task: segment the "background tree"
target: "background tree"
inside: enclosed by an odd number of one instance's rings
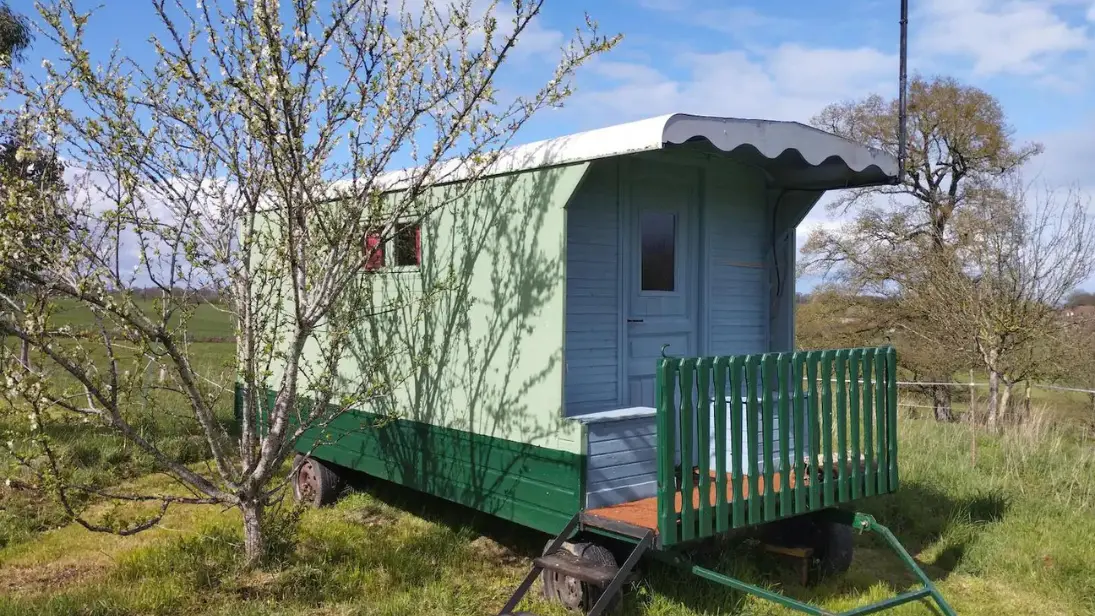
[[[898,300],[876,325],[879,330],[889,330],[901,323],[930,320],[930,314],[911,312],[911,306],[900,301],[905,289],[921,275],[920,267],[927,260],[937,262],[949,255],[958,239],[953,221],[982,187],[1018,168],[1042,150],[1039,144],[1016,144],[1002,108],[994,97],[979,89],[945,77],[929,79],[914,76],[909,85],[907,152],[904,182],[898,185],[847,190],[829,206],[831,211],[853,216],[850,222],[835,230],[818,230],[809,237],[803,249],[805,270],[823,272],[853,294],[870,294]],[[898,101],[873,95],[861,100],[830,105],[811,121],[815,126],[898,155]],[[933,392],[937,419],[952,420],[949,387],[937,386]],[[951,382],[953,374],[931,365],[906,366],[934,382]],[[939,338],[932,343],[946,346],[949,340]],[[928,328],[921,328],[922,335],[932,335]]]
[[[1058,349],[1063,367],[1061,371],[1063,382],[1073,387],[1089,390],[1087,394],[1089,405],[1085,423],[1095,426],[1095,392],[1095,377],[1095,319],[1085,318],[1081,319],[1066,320],[1063,326],[1066,342]]]
[[[24,16],[12,10],[6,1],[0,1],[0,69],[7,68],[12,63],[21,59],[21,55],[29,46],[32,41],[32,33],[30,25]]]
[[[40,193],[63,189],[63,169],[58,159],[46,151],[22,144],[32,142],[24,127],[15,126],[0,119],[0,234],[9,242],[26,237],[33,241],[24,247],[24,254],[33,259],[47,247],[32,240],[39,235],[31,231],[44,225],[57,224],[65,219],[65,213],[57,211],[41,212],[44,216],[19,220],[6,216],[9,199],[14,199],[14,190]],[[7,71],[13,63],[22,60],[33,39],[31,27],[25,16],[13,11],[7,2],[0,2],[0,89],[3,85]],[[0,292],[12,293],[16,288],[16,280],[0,265]],[[20,361],[25,364],[29,361],[29,344],[20,342]]]
[[[868,302],[828,288],[822,285],[796,306],[795,321],[796,347],[806,349],[826,349],[850,347],[882,342],[886,334],[875,329],[876,322],[871,313],[873,309],[879,309],[885,300],[876,301],[868,308]]]
[[[990,381],[986,422],[993,428],[1008,410],[1014,384],[1033,379],[1057,380],[1064,368],[1060,351],[1069,343],[1059,307],[1070,294],[1095,271],[1095,231],[1084,200],[1072,193],[1058,194],[1049,189],[1034,197],[1017,175],[1001,182],[995,190],[981,190],[952,222],[962,239],[933,262],[923,262],[921,279],[907,286],[901,302],[916,313],[930,314],[930,331],[942,333],[955,340],[971,340]]]
[[[400,348],[364,360],[359,378],[349,379],[337,369],[353,342],[351,333],[371,319],[371,278],[361,271],[379,247],[364,238],[391,239],[398,222],[426,217],[419,198],[430,184],[459,176],[469,183],[456,185],[430,207],[446,208],[468,193],[517,131],[540,110],[562,104],[575,69],[618,39],[601,37],[591,20],[562,48],[559,63],[531,95],[503,95],[503,80],[517,42],[540,12],[544,0],[520,0],[479,10],[470,1],[454,3],[333,0],[321,9],[311,0],[183,3],[150,2],[161,23],[149,62],[118,52],[97,57],[84,44],[89,17],[68,0],[55,0],[39,7],[43,33],[62,51],[40,83],[16,71],[11,87],[42,127],[42,136],[73,169],[67,191],[57,197],[76,220],[66,228],[50,228],[63,245],[32,266],[21,261],[18,245],[3,243],[0,261],[25,286],[48,291],[45,305],[29,304],[21,293],[0,296],[0,331],[28,342],[38,356],[33,368],[8,360],[3,367],[13,423],[23,419],[12,451],[79,523],[92,530],[131,533],[151,527],[174,503],[216,503],[241,509],[248,562],[254,565],[263,554],[265,510],[285,482],[277,480],[301,433],[322,429],[343,412],[385,392],[373,368]],[[182,494],[107,492],[72,482],[51,447],[46,425],[71,418],[124,435],[186,489]],[[188,318],[213,290],[236,319],[236,357],[228,369],[198,363],[189,351]],[[169,455],[146,430],[150,417],[171,417],[193,426],[208,448],[207,464],[195,467]],[[70,497],[73,492],[157,503],[156,514],[123,525],[86,519]],[[95,330],[75,332],[53,325],[52,316],[62,301],[84,307],[96,317]],[[32,221],[42,200],[25,190],[12,195],[13,218]],[[231,404],[235,379],[243,394],[238,434],[231,432],[222,410]],[[138,281],[162,291],[152,307],[133,296]],[[398,193],[382,173],[393,165],[412,169],[399,177]],[[426,310],[435,290],[425,289],[420,300]],[[162,367],[169,375],[162,384],[155,378]]]
[[[1065,307],[1090,306],[1095,306],[1095,293],[1087,291],[1076,291],[1069,295],[1065,303]]]
[[[37,264],[44,264],[51,250],[58,249],[57,235],[51,230],[67,227],[70,217],[56,196],[64,189],[63,166],[56,156],[45,150],[34,146],[31,139],[15,130],[5,131],[0,125],[0,244],[5,245],[3,252],[11,255],[25,267],[33,267]],[[41,294],[44,289],[28,288],[17,273],[0,261],[0,295],[9,296],[22,292],[25,298],[32,296],[36,302],[45,301]],[[30,365],[30,344],[25,340],[20,340],[20,363]],[[1,345],[5,336],[0,336]]]

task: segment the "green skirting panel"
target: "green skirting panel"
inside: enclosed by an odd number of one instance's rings
[[[554,534],[560,531],[581,507],[583,462],[581,455],[402,419],[379,421],[377,417],[363,412],[351,412],[342,415],[329,425],[312,455],[316,458],[387,480],[529,527]],[[322,435],[311,430],[297,442],[297,451],[308,452]]]

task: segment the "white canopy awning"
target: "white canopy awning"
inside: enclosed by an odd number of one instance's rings
[[[899,169],[896,159],[889,154],[797,122],[704,116],[677,113],[607,127],[526,144],[506,150],[490,166],[485,175],[496,175],[646,152],[679,148],[710,153],[749,162],[765,168],[778,186],[820,190],[891,183]],[[443,183],[458,181],[464,176],[459,161],[451,161],[431,175]],[[380,182],[390,189],[397,189],[411,171],[407,170],[386,175]]]

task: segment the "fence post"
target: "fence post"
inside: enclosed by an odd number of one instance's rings
[[[976,393],[976,384],[974,378],[974,371],[971,367],[969,371],[969,380],[970,400],[969,405],[970,421],[975,424],[977,420],[976,408],[977,404]]]
[[[971,368],[969,372],[970,379],[969,383],[970,395],[969,411],[970,415],[971,443],[970,447],[971,467],[975,467],[977,459],[977,427],[978,421],[976,409],[976,384],[974,378],[974,370]]]

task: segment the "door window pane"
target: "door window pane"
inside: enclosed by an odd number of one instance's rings
[[[644,212],[641,216],[641,290],[646,291],[675,291],[675,249],[676,217],[673,213],[655,212]]]

